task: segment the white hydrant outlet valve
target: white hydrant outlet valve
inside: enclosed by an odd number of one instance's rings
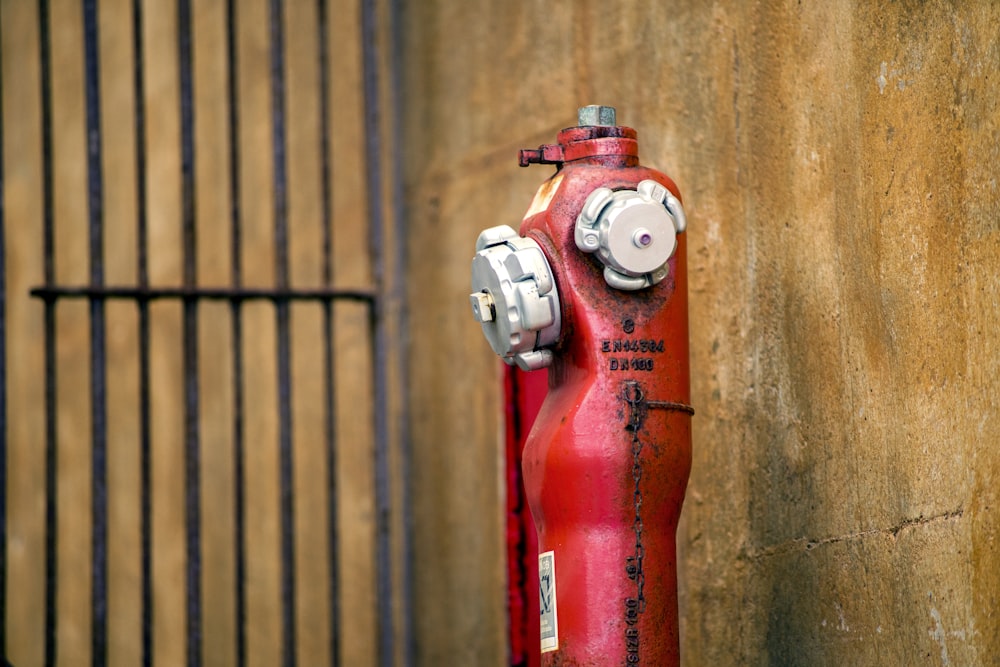
[[[520,237],[511,227],[504,225],[483,230],[476,242],[477,253],[472,262],[472,290],[470,300],[474,316],[481,324],[484,334],[494,351],[509,365],[515,364],[526,371],[545,367],[551,364],[552,352],[544,348],[555,343],[559,336],[561,320],[559,299],[550,267],[538,243],[532,239]]]
[[[596,254],[605,267],[604,278],[608,285],[614,288],[629,291],[642,289],[659,283],[669,272],[667,263],[676,248],[676,235],[686,229],[686,219],[680,202],[666,187],[652,180],[642,180],[635,190],[614,191],[605,187],[595,189],[588,197],[576,221],[574,239],[577,246],[583,252]]]

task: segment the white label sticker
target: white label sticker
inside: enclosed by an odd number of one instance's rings
[[[539,578],[540,612],[541,652],[548,652],[557,650],[559,645],[558,640],[558,630],[556,584],[554,565],[554,551],[549,551],[539,555]]]

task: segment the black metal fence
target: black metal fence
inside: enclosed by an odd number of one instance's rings
[[[73,658],[59,654],[59,527],[61,520],[59,495],[60,418],[57,340],[61,307],[74,300],[88,304],[90,385],[88,397],[90,414],[91,507],[90,635],[92,665],[108,664],[109,633],[140,632],[142,665],[155,663],[154,500],[152,489],[154,460],[151,406],[157,382],[151,369],[151,305],[158,302],[178,303],[182,314],[181,357],[183,365],[186,661],[190,665],[203,664],[204,649],[202,461],[202,389],[199,384],[199,318],[207,301],[227,304],[231,342],[233,586],[235,664],[248,663],[247,552],[254,547],[247,534],[247,474],[245,304],[262,301],[273,307],[280,524],[280,611],[283,665],[297,664],[297,633],[295,507],[291,322],[294,303],[314,303],[322,310],[323,349],[307,351],[322,368],[325,459],[326,472],[329,656],[339,665],[342,619],[339,560],[343,552],[338,523],[338,455],[335,369],[340,353],[335,347],[334,316],[337,303],[361,304],[367,309],[369,326],[364,353],[370,355],[374,490],[376,662],[383,665],[411,662],[406,575],[394,577],[394,555],[407,546],[393,541],[393,522],[408,523],[392,502],[389,397],[390,332],[387,315],[386,226],[385,184],[379,160],[386,150],[381,113],[386,70],[379,60],[375,1],[362,0],[360,36],[367,161],[365,175],[371,274],[370,287],[346,289],[335,286],[333,260],[334,227],[330,117],[330,8],[325,0],[317,0],[318,151],[322,179],[322,284],[302,289],[290,281],[287,143],[285,31],[283,0],[268,0],[273,224],[273,287],[247,287],[242,255],[241,167],[237,27],[238,0],[226,0],[226,53],[229,163],[229,285],[208,286],[199,281],[196,212],[196,131],[191,0],[176,0],[179,95],[182,273],[180,285],[155,284],[150,277],[149,166],[142,0],[130,1],[134,59],[130,64],[134,90],[134,171],[137,218],[135,222],[136,285],[109,284],[105,269],[105,163],[103,154],[100,25],[97,0],[82,0],[84,90],[86,138],[88,282],[62,285],[57,279],[53,157],[52,24],[49,0],[39,0],[37,15],[42,171],[43,283],[30,291],[44,310],[44,426],[44,535],[44,627],[40,629],[45,665],[68,664]],[[109,626],[109,508],[117,501],[109,491],[108,304],[113,301],[134,304],[138,329],[139,539],[141,616],[134,629]],[[8,654],[8,475],[8,471],[7,354],[0,354],[0,577],[0,650]],[[7,292],[4,240],[13,223],[4,207],[3,163],[0,159],[0,350],[6,350],[6,316]],[[4,124],[0,118],[0,156],[3,148]]]

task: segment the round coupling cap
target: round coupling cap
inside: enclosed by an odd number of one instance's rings
[[[657,284],[665,278],[669,271],[667,263],[676,250],[676,236],[686,228],[686,220],[680,202],[666,187],[652,180],[642,180],[635,190],[622,190],[616,191],[603,187],[595,189],[588,197],[576,222],[574,236],[577,247],[583,252],[595,254],[605,266],[604,276],[607,283],[614,288],[625,290],[636,290]]]
[[[558,341],[561,323],[559,299],[551,269],[537,241],[521,237],[509,226],[499,226],[482,231],[476,243],[477,254],[473,257],[470,302],[474,317],[481,325],[484,334],[494,351],[509,365],[516,364],[524,370],[533,370],[551,365],[552,352],[544,348]]]

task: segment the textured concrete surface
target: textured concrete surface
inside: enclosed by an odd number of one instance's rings
[[[518,2],[408,2],[403,15],[406,174],[413,313],[412,362],[416,501],[420,664],[503,664],[499,441],[497,365],[466,310],[468,268],[476,235],[482,227],[518,222],[546,168],[516,169],[515,150],[553,139],[582,103],[615,104],[621,122],[638,129],[642,160],[670,174],[681,188],[688,211],[693,389],[696,409],[693,471],[680,534],[682,649],[687,665],[1000,665],[1000,544],[998,536],[1000,345],[1000,193],[997,182],[1000,145],[1000,8],[994,3],[738,3]]]

